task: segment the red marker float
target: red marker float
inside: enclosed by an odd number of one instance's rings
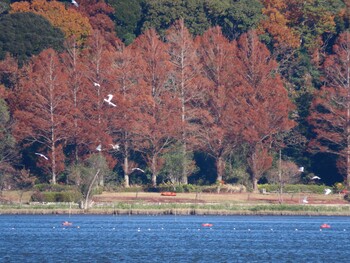
[[[214,224],[207,223],[203,223],[202,226],[205,227],[212,227],[213,225]]]
[[[63,221],[65,222],[62,222],[62,226],[72,226],[72,223],[67,221]]]
[[[330,228],[332,227],[328,224],[325,223],[321,225],[320,228],[324,229],[329,228]]]

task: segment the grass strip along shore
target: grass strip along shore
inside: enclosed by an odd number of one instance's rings
[[[280,196],[276,194],[267,195],[247,193],[235,194],[207,194],[197,195],[186,193],[179,194],[175,197],[163,197],[156,193],[105,193],[94,196],[94,203],[90,209],[80,209],[78,203],[34,203],[24,200],[20,203],[14,201],[0,204],[0,214],[100,214],[123,215],[233,215],[307,215],[346,216],[350,216],[350,204],[344,201],[341,196],[337,195],[327,196],[314,194],[309,196],[310,201],[307,205],[300,202],[302,195],[288,195]]]

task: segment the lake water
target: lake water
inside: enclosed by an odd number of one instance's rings
[[[30,216],[24,215],[0,215],[0,262],[157,262],[350,262],[350,217],[329,217],[245,216],[119,216],[73,215],[69,217],[64,215],[41,216],[37,215]],[[74,224],[70,227],[63,227],[62,222],[66,220]],[[319,229],[324,222],[332,227],[328,229]],[[213,227],[203,227],[202,223],[211,223]]]

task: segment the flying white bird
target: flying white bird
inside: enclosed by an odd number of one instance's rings
[[[304,172],[304,167],[299,167],[298,171],[300,172]]]
[[[327,188],[325,190],[325,195],[329,195],[332,191],[331,189]]]
[[[314,176],[310,179],[314,180],[317,179],[318,180],[322,179],[321,178],[317,176]]]
[[[136,170],[140,171],[144,173],[146,172],[140,168],[132,168],[133,171]]]
[[[306,195],[302,201],[305,205],[306,204],[308,203],[307,197],[308,198]]]
[[[112,94],[108,94],[108,98],[103,100],[105,101],[110,105],[114,107],[115,107],[117,106],[113,103],[111,101],[113,97],[113,95]]]
[[[47,158],[44,154],[39,153],[35,153],[35,154],[40,156],[47,160],[48,160],[48,156]]]
[[[96,148],[97,151],[101,151],[102,149],[102,147],[100,143]]]
[[[77,7],[79,7],[78,3],[74,0],[71,0],[71,3]]]
[[[96,87],[96,86],[100,87],[100,84],[95,82],[93,82],[94,86]]]
[[[119,144],[114,144],[116,145],[112,144],[109,144],[111,145],[113,149],[117,150],[121,149],[120,148]]]

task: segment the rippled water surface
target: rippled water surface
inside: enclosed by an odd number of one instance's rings
[[[16,216],[0,215],[0,262],[350,262],[350,217],[290,217],[226,216],[94,216],[89,215],[63,216],[28,216],[22,215]],[[67,220],[74,224],[70,227],[64,227],[60,224]],[[332,227],[328,229],[319,229],[322,223],[327,223]],[[213,227],[203,227],[202,223],[211,223]]]

